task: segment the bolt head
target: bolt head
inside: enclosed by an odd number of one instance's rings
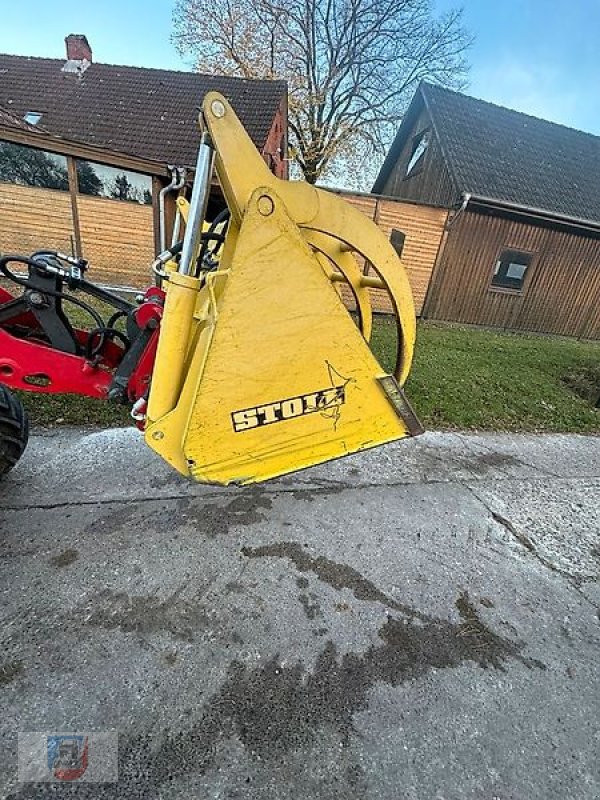
[[[43,294],[37,291],[33,291],[29,293],[29,300],[31,304],[36,307],[42,307],[45,303],[45,298]]]
[[[221,118],[225,116],[226,111],[225,106],[222,101],[218,100],[214,100],[211,105],[211,110],[213,115],[217,118]]]

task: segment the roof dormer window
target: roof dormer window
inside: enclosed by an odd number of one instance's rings
[[[34,111],[29,111],[24,115],[23,120],[30,125],[37,125],[42,117],[42,113]]]

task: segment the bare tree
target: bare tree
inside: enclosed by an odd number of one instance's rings
[[[462,25],[462,10],[453,10],[436,19],[433,15],[430,0],[176,0],[173,41],[182,55],[192,55],[200,71],[251,78],[286,79],[289,87],[289,119],[291,154],[306,180],[312,183],[323,177],[334,178],[359,168],[364,173],[383,154],[417,84],[424,79],[455,87],[463,86],[467,67],[463,56],[471,41]]]

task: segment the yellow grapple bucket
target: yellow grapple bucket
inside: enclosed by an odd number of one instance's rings
[[[406,276],[396,254],[376,226],[337,197],[304,184],[287,183],[271,176],[225,99],[212,93],[204,100],[203,111],[216,153],[216,168],[231,214],[229,230],[218,269],[198,276],[171,273],[149,401],[145,436],[147,443],[179,471],[205,483],[244,484],[264,480],[420,432],[420,426],[400,387],[409,370],[414,340],[414,310]],[[371,319],[368,291],[371,285],[386,286],[397,312],[400,345],[396,375],[385,374],[367,343]],[[359,326],[347,311],[334,284],[345,279],[358,299]],[[357,250],[371,262],[378,278],[366,280],[350,251]]]

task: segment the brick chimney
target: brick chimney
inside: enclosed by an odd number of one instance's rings
[[[92,61],[92,51],[86,36],[81,34],[69,34],[65,39],[67,59],[62,67],[62,72],[75,74],[81,77],[90,65]]]
[[[86,36],[81,34],[69,34],[65,39],[67,60],[72,61],[86,61],[90,63],[92,62],[92,51]]]

